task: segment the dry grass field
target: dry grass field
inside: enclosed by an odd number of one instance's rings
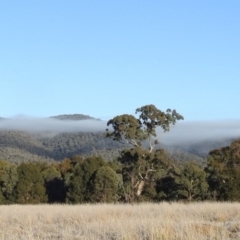
[[[231,239],[240,239],[240,203],[193,203],[189,204],[179,203],[166,203],[154,204],[146,204],[126,205],[116,205],[112,204],[94,205],[16,205],[0,206],[0,239],[12,240],[19,239],[35,239],[67,239],[71,240],[75,239],[94,240],[100,239],[105,240],[123,239],[124,240],[174,240],[183,240],[220,239],[224,240]]]

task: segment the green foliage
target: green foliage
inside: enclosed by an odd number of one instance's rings
[[[231,175],[226,183],[226,187],[225,187],[222,195],[222,199],[229,201],[240,201],[240,169],[232,169],[229,174]]]
[[[240,199],[239,189],[240,185],[240,139],[239,140],[233,141],[230,146],[225,147],[211,151],[208,158],[208,164],[205,170],[206,170],[208,177],[208,181],[210,188],[211,193],[211,197],[215,200],[224,200],[239,201]]]
[[[66,184],[67,186],[67,202],[72,203],[79,203],[84,202],[91,201],[91,195],[89,186],[96,171],[101,167],[106,165],[106,163],[102,158],[98,157],[90,157],[81,162],[76,164],[73,169],[72,172],[71,176],[68,183]]]
[[[140,114],[139,118],[141,125],[146,133],[147,137],[152,136],[150,135],[156,136],[156,127],[160,126],[164,131],[165,132],[169,131],[171,125],[175,125],[176,121],[179,120],[183,120],[183,116],[176,112],[176,110],[167,109],[165,113],[155,107],[154,105],[147,105],[140,108],[136,109],[136,113]]]
[[[191,201],[194,199],[204,199],[207,193],[208,187],[208,185],[206,179],[206,174],[204,171],[197,163],[193,162],[188,162],[183,165],[180,175],[176,178],[176,183],[179,185],[178,190],[178,194],[185,198],[189,201]]]
[[[42,203],[58,203],[113,202],[121,201],[125,202],[158,201],[176,201],[184,199],[189,201],[209,199],[235,201],[240,201],[240,139],[233,142],[230,146],[211,151],[208,160],[208,164],[204,172],[199,164],[192,162],[174,164],[169,156],[164,150],[160,149],[152,151],[137,147],[123,150],[117,161],[107,162],[101,158],[96,156],[87,158],[77,155],[60,163],[25,163],[18,166],[8,162],[0,161],[0,204],[19,203],[23,204]]]
[[[74,155],[70,158],[65,158],[61,163],[23,163],[18,166],[8,162],[0,161],[0,204],[17,203],[75,203],[98,202],[102,203],[124,201],[122,202],[161,201],[176,201],[184,199],[189,201],[210,199],[219,200],[240,201],[240,139],[232,142],[230,146],[211,151],[207,160],[207,166],[204,171],[201,166],[204,165],[204,159],[177,151],[170,153],[178,163],[174,163],[168,153],[162,149],[154,149],[158,143],[156,130],[159,126],[164,132],[170,131],[170,126],[184,118],[174,110],[161,111],[153,105],[147,105],[135,110],[138,118],[131,115],[124,114],[109,120],[108,125],[112,127],[113,131],[107,130],[107,142],[103,137],[103,133],[61,134],[54,137],[46,138],[39,136],[30,136],[31,144],[26,147],[29,137],[24,133],[3,132],[0,136],[0,143],[2,147],[0,151],[5,152],[4,148],[5,144],[11,144],[30,152],[35,156],[35,152],[43,157],[50,156],[56,159],[60,159],[64,156]],[[114,145],[112,139],[124,143],[131,144],[134,148],[128,149],[119,148],[119,145]],[[104,156],[108,148],[114,149],[108,157],[109,163],[98,155]],[[144,148],[146,141],[149,141],[149,148]],[[200,165],[189,160],[201,161]],[[118,149],[122,149],[120,153],[116,155]],[[86,153],[92,155],[86,157]],[[85,156],[79,155],[84,152]],[[11,150],[12,155],[16,153]],[[38,159],[33,158],[33,162]]]
[[[137,147],[141,144],[139,141],[144,139],[143,131],[142,131],[140,122],[134,116],[126,114],[118,116],[108,121],[107,126],[112,125],[112,127],[114,131],[109,133],[107,128],[107,132],[106,136],[109,137],[113,138],[113,140],[116,140],[121,142],[125,140],[129,141],[126,143],[129,143]]]
[[[47,202],[47,198],[46,191],[44,184],[44,179],[41,173],[41,165],[37,164],[29,163],[30,164],[22,163],[18,168],[17,170],[19,179],[15,189],[15,195],[17,204],[18,203],[24,204],[29,203],[34,204]]]
[[[91,202],[96,202],[105,203],[116,202],[118,199],[118,194],[119,188],[121,185],[121,180],[117,173],[112,169],[108,166],[102,166],[96,171],[90,184],[91,194]]]
[[[18,180],[18,176],[17,169],[16,165],[0,160],[0,196],[1,194],[0,201],[2,203],[9,203],[13,200],[12,199],[13,190]]]
[[[0,154],[2,159],[19,164],[23,162],[54,162],[54,160],[61,161],[65,158],[79,154],[86,156],[95,155],[100,155],[107,159],[105,160],[110,160],[118,155],[118,150],[122,148],[121,144],[110,139],[105,138],[104,132],[98,132],[94,133],[86,132],[70,133],[66,133],[56,134],[43,132],[41,133],[32,133],[17,131],[0,131]]]
[[[141,193],[146,193],[141,198],[152,198],[157,194],[154,185],[152,182],[154,177],[159,178],[165,176],[168,169],[169,163],[169,158],[163,150],[153,151],[155,146],[159,143],[157,139],[152,138],[157,137],[156,128],[161,127],[165,133],[170,130],[170,126],[175,124],[177,120],[183,120],[182,116],[174,110],[168,109],[165,113],[158,109],[153,105],[147,105],[136,109],[136,114],[140,114],[138,119],[131,115],[126,114],[118,116],[108,121],[107,125],[112,127],[114,131],[105,130],[107,131],[106,136],[118,141],[127,143],[132,145],[136,148],[128,150],[123,150],[121,156],[117,159],[122,165],[123,189],[125,201],[130,202],[134,201],[136,197],[140,200]],[[143,141],[149,139],[149,149],[145,150],[142,145]]]
[[[155,198],[159,201],[175,201],[179,199],[178,194],[178,185],[175,180],[175,177],[177,176],[168,175],[167,176],[160,178],[156,179],[156,189],[157,195]]]
[[[172,162],[168,155],[164,150],[160,149],[153,152],[148,151],[140,148],[134,148],[132,149],[128,149],[124,150],[118,160],[122,165],[122,172],[124,192],[124,197],[126,202],[131,202],[141,195],[142,191],[146,195],[150,195],[152,196],[156,194],[156,192],[153,193],[153,186],[152,182],[156,179],[166,176],[172,167],[173,167]],[[152,187],[151,194],[149,192]]]
[[[170,126],[175,124],[177,120],[183,120],[182,116],[174,110],[168,109],[165,113],[155,107],[154,105],[147,105],[136,109],[136,114],[140,114],[138,119],[131,115],[125,114],[117,116],[112,119],[108,121],[107,126],[112,126],[113,130],[111,133],[108,128],[107,130],[106,136],[118,141],[123,142],[129,143],[135,147],[142,147],[142,141],[148,139],[149,139],[150,143],[150,148],[154,147],[158,142],[156,138],[153,146],[150,141],[152,137],[156,137],[156,128],[160,127],[166,132],[170,130]]]
[[[44,169],[43,169],[41,173],[45,182],[47,182],[55,178],[61,178],[61,175],[60,170],[59,172],[55,165],[52,164],[48,166]]]

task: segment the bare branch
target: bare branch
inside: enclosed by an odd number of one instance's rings
[[[155,172],[156,171],[152,169],[148,169],[145,176],[145,178],[147,181],[149,176],[147,175],[151,172]]]
[[[144,179],[140,172],[139,171],[139,175],[141,179]]]

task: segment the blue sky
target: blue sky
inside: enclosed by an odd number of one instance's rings
[[[186,120],[203,120],[240,119],[240,26],[240,1],[196,1],[178,0],[172,1],[114,0],[110,1],[50,0],[33,1],[1,0],[0,5],[0,84],[1,88],[0,103],[0,117],[10,117],[20,114],[38,117],[45,117],[55,115],[81,113],[106,120],[123,113],[134,114],[136,108],[152,103],[162,110],[169,108],[175,109],[184,116]]]

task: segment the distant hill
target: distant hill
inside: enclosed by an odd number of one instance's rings
[[[88,115],[80,114],[63,114],[65,115],[51,116],[50,118],[61,120],[70,120],[74,121],[83,120],[99,120],[101,119],[97,119]]]
[[[118,156],[120,151],[124,148],[129,147],[106,137],[104,132],[67,132],[61,133],[50,130],[35,132],[30,132],[7,130],[0,130],[0,159],[15,162],[42,161],[60,161],[64,159],[78,154],[86,156],[95,155],[101,156],[107,160],[112,160]],[[160,147],[165,149],[175,161],[179,162],[184,161],[196,161],[204,163],[210,150],[221,148],[219,147],[229,146],[234,139],[218,139],[214,140],[204,141],[200,142],[173,146],[168,146],[161,144]],[[96,120],[100,121],[100,120],[84,114],[67,114],[63,115],[53,116],[49,118],[65,121]],[[5,119],[0,117],[0,120]]]
[[[0,159],[18,163],[22,162],[39,161],[60,161],[66,158],[76,155],[90,156],[95,155],[101,156],[107,160],[112,160],[118,156],[119,156],[120,151],[129,146],[121,144],[106,137],[104,132],[90,133],[92,132],[64,133],[55,134],[49,132],[33,133],[18,131],[6,131],[2,130],[0,133]],[[185,161],[197,161],[202,163],[206,160],[203,156],[191,153],[178,148],[169,147],[162,145],[159,146],[167,150],[167,151],[174,160],[178,162]]]
[[[2,130],[4,131],[0,131],[0,159],[15,162],[44,161],[59,161],[65,159],[63,158],[71,157],[75,155],[83,155],[87,156],[92,155],[99,155],[103,156],[107,160],[111,160],[119,154],[119,150],[123,149],[123,145],[112,140],[113,139],[105,138],[104,132],[92,133],[87,132],[71,133],[67,133],[53,134],[41,132],[40,134],[20,131],[6,131]]]

